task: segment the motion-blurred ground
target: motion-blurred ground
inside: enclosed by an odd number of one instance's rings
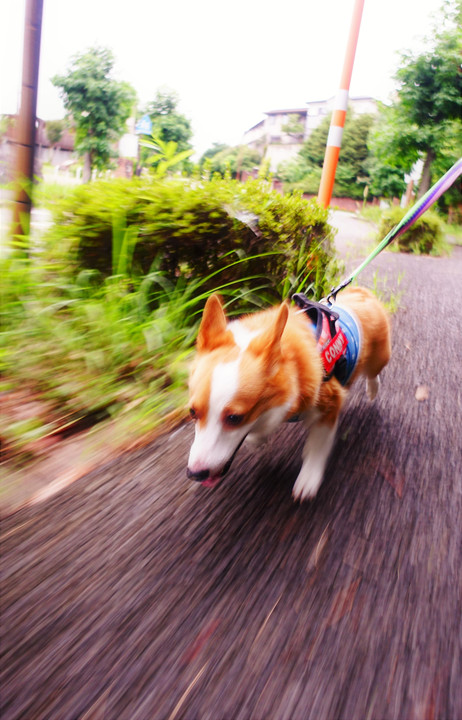
[[[455,247],[450,258],[431,258],[382,253],[360,281],[373,286],[373,272],[400,303],[393,320],[393,355],[376,402],[368,403],[362,385],[355,386],[344,412],[326,478],[314,503],[294,505],[290,492],[299,467],[303,431],[289,424],[265,448],[253,453],[243,448],[224,483],[212,492],[185,480],[185,465],[192,432],[189,425],[139,451],[112,459],[43,503],[16,512],[2,521],[2,698],[2,720],[52,718],[231,720],[364,720],[459,720],[462,716],[462,516],[461,363],[462,248]],[[338,243],[349,267],[364,256],[366,240],[357,245],[361,222],[347,215]]]

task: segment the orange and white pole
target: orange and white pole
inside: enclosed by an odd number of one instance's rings
[[[339,90],[336,98],[331,120],[318,196],[318,203],[326,209],[330,205],[339,155],[348,104],[349,91],[355,56],[364,5],[364,0],[355,0],[353,13]]]

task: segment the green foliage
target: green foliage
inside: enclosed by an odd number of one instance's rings
[[[418,196],[423,195],[440,174],[444,173],[458,158],[462,152],[462,74],[460,70],[460,59],[462,51],[462,29],[457,19],[460,14],[460,3],[454,2],[444,6],[432,37],[427,40],[427,48],[419,54],[403,53],[400,67],[395,76],[399,84],[396,103],[390,108],[384,108],[371,141],[371,150],[376,159],[376,169],[381,163],[386,167],[393,167],[401,176],[410,172],[417,159],[423,159],[424,165]],[[390,190],[381,183],[385,173],[375,170],[374,175],[375,188],[386,193]]]
[[[322,167],[325,153],[326,145],[331,119],[331,114],[323,118],[319,125],[315,128],[313,130],[304,144],[302,150],[300,151],[300,155],[310,167]]]
[[[192,136],[192,131],[190,121],[182,114],[178,110],[178,96],[174,91],[167,89],[157,90],[155,99],[147,105],[142,114],[148,114],[152,122],[152,135],[166,143],[171,142],[177,143],[178,152],[191,149],[190,140]]]
[[[158,90],[155,99],[144,108],[142,115],[148,114],[152,122],[152,136],[157,145],[157,150],[163,154],[165,159],[174,155],[178,158],[183,153],[181,161],[175,162],[179,169],[191,168],[188,159],[193,152],[190,142],[192,135],[190,121],[182,114],[177,111],[178,97],[176,93],[170,90]],[[153,156],[149,152],[151,141],[146,137],[141,144],[139,156],[139,168],[143,168],[152,163]],[[165,165],[159,158],[154,160],[154,164],[160,163],[157,172],[162,174]]]
[[[160,137],[156,137],[153,132],[151,140],[146,138],[140,143],[142,147],[154,150],[154,153],[146,159],[146,162],[151,164],[155,176],[159,178],[163,177],[167,174],[168,170],[182,164],[186,160],[192,155],[193,150],[189,149],[178,152],[178,143],[172,140],[165,142]]]
[[[321,179],[322,169],[320,168],[312,168],[301,165],[292,177],[299,177],[298,181],[285,183],[285,191],[299,191],[311,195],[317,195]]]
[[[432,165],[431,182],[434,183],[447,172],[450,168],[462,155],[462,122],[455,121],[446,123],[445,127],[444,138],[442,138],[439,148]],[[447,213],[451,207],[454,212],[456,212],[461,203],[462,191],[462,179],[460,176],[457,181],[444,193],[438,201],[438,208],[442,211]]]
[[[220,152],[224,150],[227,150],[231,147],[226,144],[214,142],[211,147],[204,152],[199,162],[199,165],[203,165],[204,161],[209,158],[212,158]]]
[[[10,128],[14,126],[15,120],[14,116],[4,115],[0,115],[0,139],[7,133]]]
[[[341,196],[348,194],[351,197],[362,198],[365,186],[369,183],[367,165],[368,152],[367,141],[370,129],[373,123],[373,117],[368,114],[355,115],[351,114],[349,118],[347,113],[342,141],[342,145],[336,178],[336,192]]]
[[[382,275],[375,271],[373,275],[373,285],[371,289],[372,291],[386,308],[391,315],[393,315],[397,312],[401,305],[403,291],[399,289],[402,281],[405,276],[405,273],[399,273],[397,279],[393,278],[392,286],[397,289],[390,289],[390,286],[387,275]]]
[[[460,119],[462,112],[462,75],[460,71],[460,55],[462,48],[462,28],[454,28],[454,32],[446,30],[437,33],[435,39],[430,48],[420,55],[405,52],[402,56],[402,63],[395,76],[400,84],[398,92],[401,109],[411,123],[426,130],[427,142],[434,139],[435,127],[448,120]]]
[[[426,254],[439,255],[447,252],[447,246],[444,241],[443,223],[437,214],[427,211],[404,233],[393,241],[393,246],[402,252],[418,254]],[[380,223],[378,233],[380,240],[384,238],[403,218],[407,210],[399,207],[394,207],[383,212]]]
[[[52,83],[59,88],[66,109],[72,115],[76,130],[76,141],[75,148],[79,155],[87,158],[88,169],[95,167],[102,170],[107,166],[113,154],[112,143],[123,133],[126,121],[130,114],[136,99],[135,92],[128,83],[118,82],[112,78],[114,60],[111,51],[96,47],[81,55],[75,56],[66,75],[52,77]]]
[[[368,136],[368,146],[370,154],[367,161],[367,165],[371,181],[371,192],[374,196],[389,198],[401,197],[406,189],[405,173],[410,169],[401,148],[405,146],[410,150],[411,141],[409,137],[409,126],[403,119],[399,119],[394,108],[381,105],[379,109],[379,114]],[[414,152],[412,164],[418,159],[418,154]],[[396,131],[399,125],[399,132]]]
[[[224,177],[228,175],[234,178],[243,171],[252,171],[255,167],[259,167],[262,161],[262,157],[259,152],[243,145],[232,147],[224,145],[215,144],[215,153],[211,147],[202,157],[200,161],[200,166],[204,168],[205,159],[209,161],[206,166],[209,173],[213,174],[216,173]]]
[[[127,227],[133,227],[137,237],[133,255],[133,267],[140,275],[148,273],[154,263],[171,278],[183,276],[189,279],[202,279],[220,270],[223,283],[235,281],[235,268],[229,268],[231,253],[242,261],[240,272],[255,279],[250,282],[251,288],[261,284],[261,276],[266,276],[268,285],[274,287],[278,279],[292,273],[300,247],[304,246],[311,265],[308,283],[322,277],[320,293],[331,283],[332,230],[327,224],[327,213],[314,203],[307,203],[297,194],[284,196],[272,191],[266,182],[258,180],[241,183],[215,177],[209,182],[191,182],[177,179],[100,182],[78,188],[60,204],[55,216],[55,225],[49,237],[50,253],[55,257],[63,253],[72,273],[84,268],[96,270],[106,277],[112,272],[111,250],[114,218],[122,218]]]
[[[58,144],[63,135],[65,128],[65,120],[52,120],[46,122],[46,131],[47,137],[51,145],[54,146]]]
[[[346,118],[339,161],[336,174],[336,180],[333,191],[335,196],[344,196],[362,199],[365,185],[369,183],[367,138],[373,122],[373,117],[367,114],[355,116],[350,110]],[[297,188],[305,192],[314,194],[318,192],[326,145],[330,124],[330,116],[326,116],[312,132],[302,148],[297,158],[281,167],[278,174],[288,183],[288,188]]]
[[[304,134],[305,128],[303,117],[298,114],[291,114],[288,116],[288,120],[286,124],[282,126],[282,131],[288,134],[295,136],[299,136]]]
[[[117,264],[118,275],[107,278],[103,284],[95,283],[93,273],[84,271],[72,279],[62,276],[58,268],[46,264],[38,265],[14,258],[2,262],[3,291],[1,315],[3,333],[0,343],[1,389],[6,393],[24,391],[35,403],[35,407],[47,409],[42,416],[37,412],[37,421],[32,429],[10,422],[7,414],[0,420],[0,433],[7,456],[22,456],[34,450],[31,442],[67,431],[87,418],[90,424],[111,417],[132,419],[126,428],[132,435],[155,427],[168,413],[182,405],[186,373],[185,354],[193,342],[196,321],[187,313],[187,305],[198,285],[185,285],[184,281],[170,282],[161,274],[153,272],[141,281],[123,274],[124,250],[121,246]],[[157,300],[155,311],[150,306],[153,298]],[[201,300],[198,292],[196,312]],[[125,268],[130,263],[126,255]]]
[[[359,212],[360,216],[365,220],[377,226],[379,224],[382,214],[384,210],[378,205],[363,205]]]
[[[39,179],[34,186],[33,195],[34,205],[38,207],[43,206],[48,209],[53,210],[58,202],[72,193],[73,186],[60,183],[61,182],[52,182],[41,179]]]
[[[261,181],[242,185],[217,179],[201,187],[167,180],[150,183],[124,181],[83,186],[62,204],[55,233],[32,260],[13,254],[0,262],[2,277],[0,320],[3,330],[0,340],[0,392],[18,399],[20,393],[34,403],[34,422],[22,418],[12,421],[7,413],[0,420],[0,434],[7,458],[26,459],[41,449],[42,444],[79,426],[113,418],[126,441],[158,426],[169,414],[185,406],[187,364],[205,299],[212,287],[224,295],[230,314],[248,311],[302,289],[320,295],[333,281],[330,242],[332,232],[326,222],[327,212],[297,196],[282,198]],[[107,276],[76,261],[80,248],[80,234],[93,249],[95,257],[102,261],[101,244],[107,231],[110,239],[103,259],[110,264]],[[151,252],[146,273],[140,273],[140,248],[154,229],[149,242]],[[258,240],[248,245],[239,236],[247,229]],[[280,276],[268,275],[268,268],[275,257]],[[192,251],[202,269],[187,267]],[[273,239],[270,251],[262,238]],[[180,260],[173,260],[171,253],[177,253]],[[253,257],[245,253],[257,249]]]

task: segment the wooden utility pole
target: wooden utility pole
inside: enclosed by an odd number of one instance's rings
[[[15,150],[15,198],[13,216],[13,235],[22,235],[28,233],[30,225],[31,199],[31,189],[33,180],[35,145],[37,96],[43,7],[43,0],[26,0],[24,36],[21,102],[14,140]]]

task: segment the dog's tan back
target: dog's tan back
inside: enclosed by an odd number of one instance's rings
[[[391,338],[389,317],[382,303],[367,289],[360,287],[354,287],[343,292],[339,295],[337,304],[353,311],[360,323],[362,335],[362,344],[360,357],[351,382],[360,374],[364,375],[368,378],[375,378],[388,363],[391,355]]]

